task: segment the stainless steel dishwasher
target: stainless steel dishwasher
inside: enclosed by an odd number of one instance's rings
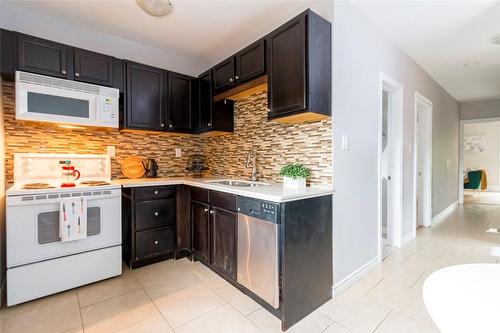
[[[237,282],[244,286],[250,290],[275,308],[279,308],[279,264],[278,233],[280,220],[279,217],[279,205],[272,203],[251,198],[243,197],[238,197],[238,241]]]

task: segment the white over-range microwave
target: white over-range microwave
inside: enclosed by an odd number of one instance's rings
[[[119,128],[119,93],[118,89],[40,75],[16,71],[16,119],[58,123],[85,126],[93,126]]]

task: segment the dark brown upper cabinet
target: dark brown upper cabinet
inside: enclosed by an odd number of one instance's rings
[[[126,61],[126,114],[124,127],[136,129],[162,130],[165,128],[164,105],[164,97],[165,93],[164,80],[164,70],[128,61]]]
[[[261,75],[265,74],[265,40],[263,39],[248,46],[236,54],[220,63],[212,68],[214,94],[218,94]]]
[[[17,38],[15,32],[3,29],[0,29],[0,73],[3,79],[10,81],[15,81],[15,71],[17,67]]]
[[[200,75],[198,79],[193,81],[196,86],[197,84],[198,103],[194,106],[198,109],[193,109],[192,113],[193,119],[193,131],[197,133],[214,132],[212,133],[234,132],[234,101],[226,99],[215,102],[213,100],[213,93],[211,79],[211,71],[208,71]]]
[[[265,42],[263,38],[245,48],[239,52],[235,55],[236,71],[235,80],[237,84],[250,80],[265,73]]]
[[[212,84],[212,78],[211,71],[207,71],[199,76],[199,131],[203,132],[211,130],[212,126],[213,95]]]
[[[191,90],[191,83],[193,78],[189,76],[172,72],[168,72],[167,77],[168,77],[167,92],[167,118],[168,130],[174,131],[189,132],[191,129],[191,105],[192,101]]]
[[[309,10],[304,12],[271,33],[266,37],[267,41],[268,105],[268,118],[280,120],[286,122],[295,122],[312,121],[324,119],[331,115],[331,23]]]
[[[36,37],[23,34],[18,34],[17,42],[18,48],[18,69],[24,71],[66,79],[73,75],[72,66],[72,61],[73,63],[71,48],[66,45],[54,42]]]
[[[113,62],[114,58],[109,56],[82,49],[74,49],[74,79],[78,81],[100,85],[109,86],[113,86],[114,80]]]
[[[213,79],[213,87],[215,91],[222,91],[234,86],[235,82],[235,59],[233,56],[213,67],[212,71]]]

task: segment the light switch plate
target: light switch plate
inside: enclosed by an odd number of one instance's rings
[[[341,140],[341,147],[342,151],[349,151],[349,137],[346,135],[342,135]]]
[[[115,157],[116,155],[115,146],[108,146],[106,147],[107,149],[107,155],[110,157]]]
[[[181,148],[175,148],[175,157],[181,157],[182,155],[182,153]]]

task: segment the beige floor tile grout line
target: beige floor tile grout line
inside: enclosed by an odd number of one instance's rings
[[[156,304],[152,299],[143,286],[139,280],[131,270],[131,273],[136,281],[140,287],[142,289],[149,300],[150,301],[161,316],[169,328],[173,331],[174,331],[174,329],[167,320],[163,314],[159,309]],[[126,327],[129,327],[140,322],[142,321],[140,321],[138,322],[137,322]]]

